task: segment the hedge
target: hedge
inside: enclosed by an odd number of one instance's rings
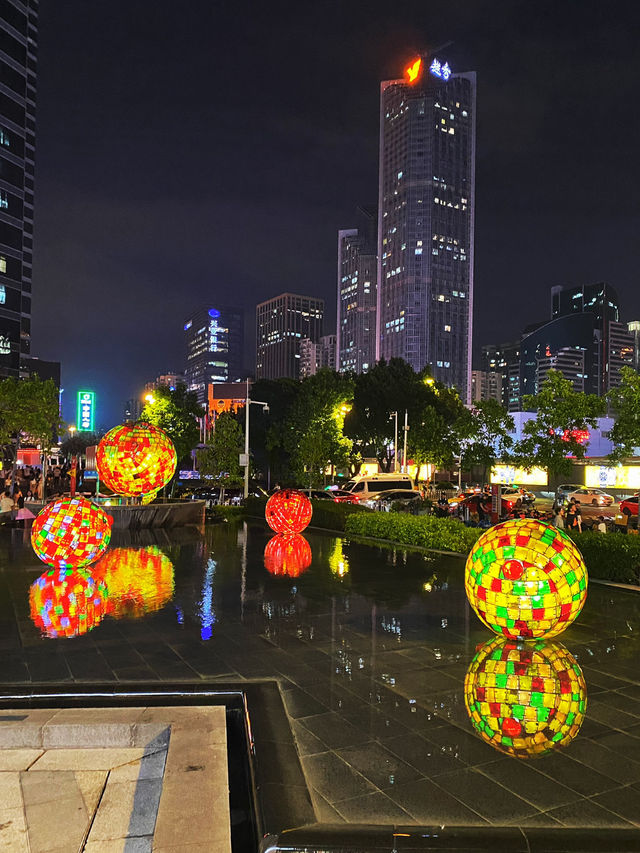
[[[373,512],[366,508],[346,503],[337,503],[327,500],[312,500],[313,512],[311,526],[340,531],[345,531],[345,520],[353,515],[369,515]],[[265,507],[267,498],[248,498],[244,505],[248,516],[264,518]]]
[[[378,512],[369,514],[353,514],[346,519],[345,532],[352,534],[388,540],[401,544],[438,550],[449,551],[466,555],[483,531],[479,528],[465,527],[459,520],[439,518],[432,516],[415,516],[407,514]]]
[[[626,535],[617,533],[605,534],[600,534],[593,532],[570,534],[583,555],[589,574],[596,579],[608,580],[623,583],[640,584],[640,537],[635,535]]]

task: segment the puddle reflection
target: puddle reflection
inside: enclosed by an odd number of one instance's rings
[[[293,578],[298,577],[308,569],[312,561],[312,554],[311,547],[305,537],[300,534],[277,534],[270,539],[264,550],[264,566],[271,575],[283,575]]]
[[[575,658],[561,643],[549,641],[525,642],[496,638],[479,646],[466,674],[464,690],[466,707],[473,726],[478,735],[496,749],[510,756],[523,759],[539,757],[571,743],[580,730],[586,712],[587,690],[583,673]]]
[[[111,549],[92,569],[93,574],[105,583],[109,593],[108,614],[117,619],[124,618],[135,619],[162,608],[172,599],[174,592],[174,566],[168,556],[156,546],[149,546],[140,549],[119,547]]]
[[[31,586],[29,592],[30,615],[33,622],[46,638],[70,638],[86,634],[98,625],[108,612],[109,598],[106,584],[88,569],[50,568],[39,577]]]

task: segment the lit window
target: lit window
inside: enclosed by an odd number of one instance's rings
[[[441,368],[443,366],[443,362],[441,361],[437,361],[437,366]]]
[[[0,354],[8,354],[11,352],[11,348],[10,341],[8,337],[0,334]]]
[[[0,285],[0,304],[5,304],[6,302],[6,289],[4,285]]]
[[[6,273],[7,271],[7,260],[5,256],[0,256],[0,273]]]
[[[439,294],[438,299],[439,302],[444,302],[445,300],[445,296],[441,294]]]
[[[451,326],[449,325],[445,325],[444,327],[444,331],[447,332],[451,332]]]
[[[422,248],[416,248],[415,251],[415,255],[422,255]]]

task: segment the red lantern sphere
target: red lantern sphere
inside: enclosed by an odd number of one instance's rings
[[[265,517],[268,524],[276,533],[291,534],[299,533],[307,527],[312,517],[312,505],[309,499],[303,492],[291,489],[284,489],[274,493],[267,502],[265,510]]]
[[[97,465],[101,481],[115,493],[127,496],[141,496],[157,491],[169,482],[176,468],[177,460],[175,448],[169,436],[161,429],[148,423],[125,423],[110,430],[99,443],[96,455]]]
[[[270,539],[265,548],[264,555],[264,566],[272,575],[285,575],[292,578],[297,577],[305,571],[310,566],[312,559],[312,551],[308,542],[301,534],[278,534]]]
[[[31,542],[36,555],[45,563],[55,568],[78,568],[88,565],[99,557],[107,547],[110,540],[113,520],[103,509],[84,498],[77,496],[56,499],[43,508],[33,522],[31,534]]]

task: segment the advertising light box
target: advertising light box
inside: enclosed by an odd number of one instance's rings
[[[589,465],[585,467],[585,484],[587,487],[604,488],[613,488],[628,489],[634,491],[640,490],[640,466],[611,466],[613,467]]]
[[[77,397],[77,430],[93,432],[95,424],[95,393],[91,391],[79,390]]]
[[[498,464],[492,469],[491,476],[491,483],[510,485],[515,484],[519,485],[544,486],[548,485],[548,476],[546,470],[538,467],[534,467],[529,471],[516,467],[502,464]]]

